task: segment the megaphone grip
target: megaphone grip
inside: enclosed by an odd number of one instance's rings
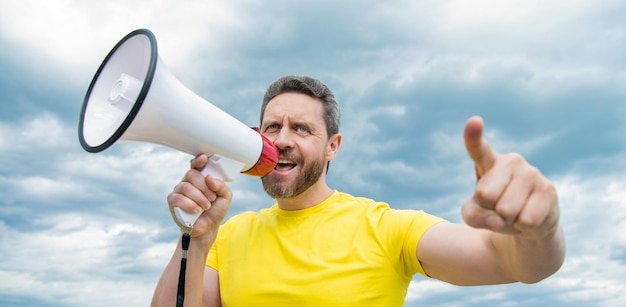
[[[175,215],[177,219],[183,226],[191,228],[195,222],[199,217],[202,213],[202,212],[196,214],[192,214],[185,211],[178,207],[174,208]]]
[[[216,154],[212,154],[209,158],[206,165],[200,172],[205,176],[210,175],[214,178],[226,182],[232,182],[234,179],[234,175],[240,173],[244,165],[243,163],[222,157]],[[174,210],[177,220],[184,226],[188,227],[192,227],[192,226],[202,213],[202,212],[194,214],[185,211],[175,206]]]

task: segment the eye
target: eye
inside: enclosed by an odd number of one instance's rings
[[[264,131],[267,132],[271,132],[276,131],[280,129],[280,126],[278,124],[274,123],[273,124],[269,124],[265,127]]]
[[[296,132],[302,134],[307,134],[309,133],[309,129],[307,127],[301,126],[297,126],[295,129]]]

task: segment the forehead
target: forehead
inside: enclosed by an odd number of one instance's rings
[[[318,121],[323,125],[323,107],[322,103],[319,99],[300,93],[283,93],[271,99],[266,107],[262,122],[271,121],[275,121],[286,117],[292,120],[296,120],[312,122]]]

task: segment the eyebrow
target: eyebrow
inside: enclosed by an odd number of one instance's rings
[[[263,121],[261,124],[261,128],[262,128],[268,125],[274,124],[278,124],[279,122],[275,120],[266,120],[268,121]]]
[[[314,125],[309,122],[303,121],[300,121],[292,123],[293,126],[300,127],[304,127],[310,129],[308,130],[312,130],[312,128],[316,125]]]
[[[317,130],[319,129],[313,129],[316,127],[312,122],[308,121],[297,121],[293,122],[290,122],[290,126],[293,127],[304,127],[311,131]],[[281,121],[275,120],[267,120],[261,124],[261,128],[265,128],[265,127],[273,124],[277,124],[281,126],[282,127],[283,125]]]

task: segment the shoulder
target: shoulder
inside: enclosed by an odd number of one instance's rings
[[[343,192],[337,192],[335,196],[334,202],[340,205],[344,205],[348,207],[359,208],[371,214],[382,216],[388,216],[392,218],[396,216],[401,217],[407,217],[427,215],[424,211],[412,209],[393,209],[388,203],[365,197],[359,197]]]
[[[394,227],[398,226],[407,227],[401,225],[412,224],[422,225],[426,228],[444,220],[418,209],[393,209],[388,203],[374,200],[366,197],[356,197],[348,193],[338,192],[336,198],[338,203],[355,207],[360,208],[371,218],[373,218],[379,221],[384,221],[387,227]]]
[[[258,211],[244,211],[236,214],[231,217],[226,221],[224,225],[234,224],[238,224],[243,223],[248,224],[257,220],[264,217],[268,216],[275,215],[273,207],[268,208],[264,208]]]
[[[247,228],[256,223],[259,218],[259,212],[249,211],[245,211],[236,214],[227,219],[222,225],[219,232],[218,236],[231,235],[232,233],[242,229],[244,226]]]
[[[334,202],[340,204],[358,206],[368,209],[383,209],[381,210],[391,209],[387,203],[381,202],[365,197],[357,197],[347,193],[343,192],[336,192],[333,197]]]

